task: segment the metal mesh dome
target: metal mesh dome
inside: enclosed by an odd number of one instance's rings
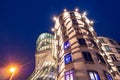
[[[37,51],[48,50],[52,48],[52,44],[54,39],[54,36],[52,34],[48,33],[42,33],[38,38],[36,42],[36,47]]]

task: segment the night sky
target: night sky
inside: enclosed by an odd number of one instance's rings
[[[68,10],[74,10],[75,8],[79,8],[79,10],[82,14],[85,10],[87,13],[87,15],[89,19],[94,21],[94,28],[98,35],[103,36],[109,37],[119,42],[120,42],[120,0],[58,0],[10,0],[0,0],[0,78],[4,79],[6,80],[8,77],[4,70],[9,64],[14,64],[18,65],[19,69],[18,73],[14,76],[14,80],[27,80],[28,76],[31,74],[34,69],[35,59],[34,61],[36,46],[36,41],[39,35],[44,32],[51,32],[51,28],[54,26],[54,22],[52,19],[53,16],[56,16],[60,14],[63,10],[65,8]]]

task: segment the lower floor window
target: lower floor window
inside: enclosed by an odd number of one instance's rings
[[[65,74],[65,80],[74,80],[74,70],[68,70],[70,71],[66,71]]]
[[[89,77],[90,75],[90,80],[101,80],[99,75],[98,72],[94,71],[88,71]]]
[[[113,80],[112,77],[108,72],[104,71],[106,78],[106,80]]]

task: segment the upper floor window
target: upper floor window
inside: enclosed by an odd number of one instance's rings
[[[108,45],[104,45],[104,46],[106,50],[106,51],[111,52],[112,51]]]
[[[91,80],[101,80],[99,75],[98,72],[94,71],[88,71],[88,72],[90,79]]]
[[[68,70],[70,71],[66,71],[65,74],[65,80],[74,80],[74,70]]]
[[[120,66],[117,66],[117,68],[120,74]]]
[[[114,54],[110,54],[111,59],[114,61],[118,61],[115,55]]]
[[[91,56],[90,52],[84,51],[83,50],[82,54],[85,60],[88,61],[93,62],[92,56]]]
[[[104,39],[103,38],[99,38],[99,40],[101,43],[105,43]]]
[[[116,48],[116,49],[118,52],[119,54],[120,52],[120,48]]]
[[[108,72],[104,71],[104,72],[106,79],[107,80],[113,80],[112,77]]]
[[[96,41],[95,43],[94,40],[90,39],[92,46],[93,47],[97,47]]]
[[[70,49],[70,45],[69,41],[66,41],[64,44],[64,50],[68,49],[69,47]]]
[[[76,19],[72,19],[72,23],[75,25],[78,25],[78,23]]]
[[[70,12],[70,16],[72,17],[75,16],[74,12]]]
[[[82,45],[86,45],[86,43],[85,39],[81,38],[79,39],[78,40],[79,44]]]
[[[116,45],[116,44],[113,40],[109,40],[110,43],[114,45]]]
[[[68,53],[68,54],[64,56],[64,60],[65,64],[70,64],[68,63],[72,62],[72,60],[71,53]]]
[[[96,53],[98,61],[98,62],[106,64],[105,63],[105,62],[103,58],[100,54]]]

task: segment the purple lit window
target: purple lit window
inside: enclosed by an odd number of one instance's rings
[[[66,71],[65,74],[65,80],[74,80],[74,70],[68,70],[70,71]]]
[[[112,77],[108,72],[104,71],[106,78],[106,80],[113,80]]]
[[[68,49],[69,48],[70,48],[69,40],[68,42],[67,40],[64,44],[64,50]]]
[[[64,56],[64,60],[65,64],[70,64],[68,63],[72,62],[72,60],[71,53],[68,54]]]
[[[101,80],[99,75],[98,72],[92,71],[88,71],[89,77],[90,75],[90,80]]]

